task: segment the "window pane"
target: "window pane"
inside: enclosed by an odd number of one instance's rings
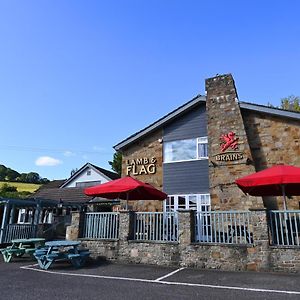
[[[164,161],[167,162],[178,161],[187,160],[191,160],[196,159],[197,152],[196,145],[196,139],[191,139],[187,140],[182,140],[164,143]]]
[[[207,137],[202,137],[198,138],[198,158],[208,158],[208,142]]]
[[[178,208],[181,209],[186,209],[185,197],[183,196],[178,196]]]
[[[196,195],[192,195],[188,197],[189,201],[189,209],[197,210],[197,197]]]
[[[208,156],[208,145],[206,144],[198,144],[198,158],[207,158]]]

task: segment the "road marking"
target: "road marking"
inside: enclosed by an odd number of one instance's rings
[[[118,280],[129,281],[142,282],[158,284],[171,285],[184,286],[199,287],[217,289],[235,290],[255,292],[285,294],[300,295],[300,291],[275,290],[270,289],[248,288],[239,287],[233,286],[224,286],[216,285],[202,284],[192,283],[176,282],[172,282],[153,280],[135,278],[117,277],[100,275],[84,274],[72,273],[60,272],[56,272],[47,270],[31,268],[37,265],[30,265],[28,266],[19,267],[22,269],[40,272],[52,274],[56,274],[68,276],[83,277],[96,278],[103,279]]]
[[[174,271],[167,274],[166,275],[156,279],[155,281],[154,279],[155,282],[160,281],[163,279],[164,279],[171,276],[184,269],[185,269],[185,267],[181,267],[183,268],[180,268]]]

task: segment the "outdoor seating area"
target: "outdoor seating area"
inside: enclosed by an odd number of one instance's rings
[[[74,267],[78,268],[83,266],[90,254],[89,249],[79,249],[80,241],[71,241],[64,240],[60,241],[50,241],[45,243],[45,247],[38,249],[34,252],[34,256],[36,259],[40,268],[46,270],[51,266],[54,262],[64,260],[71,262]]]
[[[14,259],[18,259],[22,258],[26,255],[35,260],[36,259],[38,264],[41,269],[47,270],[54,262],[59,261],[69,261],[73,266],[77,268],[82,267],[85,263],[90,254],[89,250],[85,248],[80,247],[81,243],[80,241],[59,240],[55,241],[51,241],[45,242],[45,238],[30,238],[28,239],[17,239],[13,240],[11,245],[10,245],[5,248],[0,249],[3,259],[5,263],[10,263]]]
[[[19,258],[25,256],[23,255],[28,255],[32,257],[33,257],[34,253],[39,247],[43,246],[45,242],[45,238],[30,238],[28,239],[16,239],[12,240],[12,245],[5,247],[7,248],[0,249],[1,253],[3,256],[4,262],[9,262],[14,258]]]

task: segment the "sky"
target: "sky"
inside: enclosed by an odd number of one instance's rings
[[[205,79],[220,74],[232,73],[240,100],[254,103],[280,105],[280,99],[290,95],[300,95],[300,24],[299,19],[300,1],[261,1],[141,0],[117,0],[113,1],[71,0],[0,0],[0,125],[2,129],[0,137],[0,163],[21,173],[36,172],[50,180],[68,178],[72,169],[79,168],[88,162],[107,169],[114,152],[113,146],[200,94],[205,94]]]

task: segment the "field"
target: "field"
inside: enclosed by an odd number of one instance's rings
[[[37,190],[41,185],[39,184],[22,183],[14,182],[6,182],[0,181],[0,187],[5,183],[9,184],[8,185],[17,187],[18,192],[26,191],[27,192],[31,192],[31,193]]]

